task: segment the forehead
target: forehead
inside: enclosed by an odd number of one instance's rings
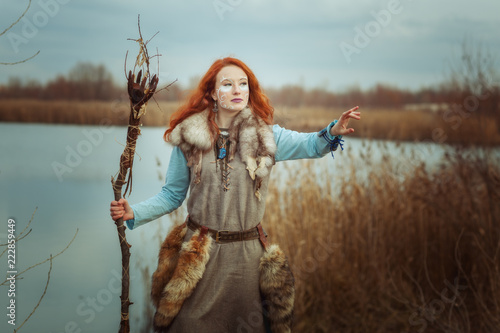
[[[230,79],[234,81],[239,80],[242,78],[247,78],[247,76],[245,72],[239,67],[234,65],[229,65],[222,68],[217,75],[216,79],[219,83],[222,79]]]

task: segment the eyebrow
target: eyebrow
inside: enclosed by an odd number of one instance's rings
[[[225,81],[223,80],[229,80],[227,81],[233,82],[233,80],[229,78],[227,78],[223,76],[222,77],[220,81],[221,82]]]
[[[220,82],[224,82],[222,81],[227,80],[231,82],[233,82],[235,81],[230,78],[227,78],[223,76],[222,77],[220,81]],[[240,77],[239,81],[243,80],[247,80],[248,82],[248,78],[246,76],[244,77]]]

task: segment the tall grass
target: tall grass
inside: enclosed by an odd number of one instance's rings
[[[289,256],[296,278],[295,332],[500,332],[500,156],[484,150],[456,150],[446,154],[441,162],[431,166],[420,160],[412,160],[415,167],[401,169],[387,147],[381,146],[382,158],[376,163],[373,154],[368,152],[360,156],[341,156],[342,164],[334,172],[318,171],[310,163],[303,164],[300,172],[281,172],[270,188],[264,224],[273,242],[279,243]]]
[[[349,123],[356,131],[351,136],[359,136],[363,138],[408,141],[423,141],[439,143],[470,145],[500,145],[500,131],[494,118],[488,117],[477,112],[463,115],[462,117],[455,114],[453,118],[442,112],[435,112],[427,110],[413,111],[408,111],[396,109],[380,109],[361,106],[362,121]],[[334,119],[338,118],[347,109],[335,108],[307,107],[277,107],[275,114],[275,121],[288,128],[299,131],[316,131],[323,128]]]
[[[130,112],[128,99],[123,98],[112,102],[94,101],[69,101],[59,100],[55,101],[35,100],[2,100],[0,104],[0,121],[9,122],[24,122],[37,123],[60,124],[97,125],[128,125],[128,119]],[[178,108],[178,102],[161,102],[157,103],[153,100],[148,103],[147,113],[143,120],[143,124],[147,126],[167,126],[171,114]]]
[[[367,106],[361,106],[362,122],[350,122],[356,131],[351,135],[365,138],[408,141],[428,141],[440,143],[461,144],[500,145],[500,129],[494,119],[483,116],[479,112],[473,113],[455,114],[451,117],[438,112],[424,111],[408,111],[389,109],[374,109]],[[128,125],[129,103],[127,98],[123,97],[112,102],[86,101],[65,101],[21,100],[13,99],[1,100],[0,107],[0,121],[7,122],[53,123],[62,124],[99,125]],[[287,128],[299,131],[309,132],[318,131],[337,118],[347,109],[316,107],[289,107],[275,106],[275,122]],[[170,115],[180,106],[179,102],[161,102],[150,101],[147,114],[143,121],[145,126],[168,126]]]

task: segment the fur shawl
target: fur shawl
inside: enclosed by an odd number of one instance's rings
[[[251,179],[255,181],[256,189],[255,194],[260,201],[260,196],[259,189],[263,178],[269,175],[270,168],[274,163],[274,156],[276,152],[276,146],[272,129],[261,119],[253,114],[250,108],[246,107],[233,120],[228,130],[229,131],[230,149],[228,155],[228,163],[232,162],[237,151],[244,163]],[[208,118],[209,109],[189,117],[173,129],[170,136],[170,142],[174,145],[178,146],[183,152],[188,162],[188,166],[193,168],[194,176],[193,183],[196,184],[201,181],[201,172],[202,158],[203,154],[213,149],[214,144],[210,134],[210,126]]]

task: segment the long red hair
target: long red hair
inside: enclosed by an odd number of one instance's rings
[[[187,103],[182,106],[171,116],[169,126],[164,135],[164,140],[168,142],[170,134],[175,127],[191,115],[202,112],[207,109],[211,109],[214,103],[212,95],[215,89],[216,77],[220,70],[229,65],[235,65],[242,69],[247,75],[250,93],[249,96],[248,105],[254,114],[259,117],[268,124],[272,124],[274,110],[270,103],[268,98],[262,91],[255,75],[245,63],[238,59],[230,57],[226,57],[215,61],[201,80],[196,90],[190,96]],[[215,122],[215,112],[208,112],[208,119],[210,126],[212,138],[214,141],[218,134],[218,127]]]

